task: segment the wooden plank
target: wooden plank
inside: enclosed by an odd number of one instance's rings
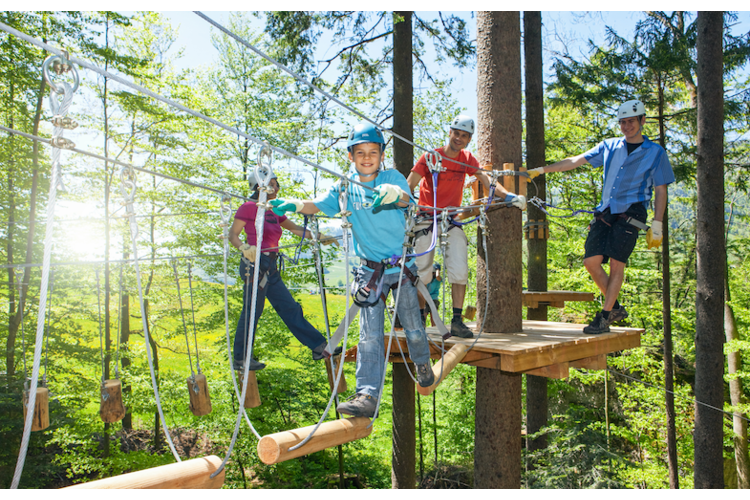
[[[582,359],[576,360],[570,362],[570,366],[573,368],[578,368],[590,370],[607,370],[607,354],[601,354],[599,355],[590,357]]]
[[[558,304],[570,301],[594,301],[594,294],[591,292],[578,292],[553,290],[544,292],[523,291],[523,307],[536,308],[539,303],[553,303]],[[555,305],[554,307],[563,307]]]
[[[558,379],[564,379],[569,377],[569,362],[565,362],[525,371],[524,373],[527,374],[544,377]]]

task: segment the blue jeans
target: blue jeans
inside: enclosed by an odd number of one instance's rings
[[[283,282],[276,267],[276,258],[263,254],[260,265],[262,272],[267,272],[267,281],[263,287],[259,286],[263,279],[263,274],[259,278],[258,294],[254,324],[257,338],[257,323],[264,309],[266,297],[292,334],[303,344],[312,350],[326,342],[322,334],[305,319],[301,305],[296,302]],[[248,333],[248,319],[252,305],[253,295],[252,285],[253,281],[253,266],[245,264],[245,260],[241,260],[239,272],[243,287],[243,308],[237,325],[234,342],[233,355],[235,362],[244,363]]]
[[[378,300],[374,306],[360,309],[360,335],[356,365],[356,392],[367,394],[375,398],[378,397],[383,376],[385,347],[384,340],[384,317],[385,305],[383,300]],[[401,287],[397,309],[397,313],[406,336],[408,347],[408,355],[415,364],[428,364],[430,357],[428,341],[421,319],[416,287],[408,280]],[[399,277],[399,272],[385,275],[383,290],[397,282]],[[365,271],[363,278],[364,282],[369,282],[373,271]],[[417,275],[417,269],[414,265],[409,268],[413,274]],[[399,292],[395,289],[394,296]]]

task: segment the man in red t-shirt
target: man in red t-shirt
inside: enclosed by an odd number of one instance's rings
[[[461,207],[465,176],[474,175],[484,186],[485,192],[489,192],[490,182],[476,158],[465,149],[471,141],[475,128],[474,119],[464,115],[458,115],[451,124],[448,143],[435,151],[441,155],[443,171],[438,173],[436,194],[434,190],[432,173],[423,154],[408,176],[407,181],[412,191],[419,184],[419,205],[441,207]],[[452,224],[447,233],[447,246],[444,257],[448,280],[451,284],[453,315],[451,323],[451,335],[464,338],[473,338],[473,333],[463,322],[461,318],[468,276],[468,241],[461,227]],[[417,254],[427,251],[431,246],[433,225],[432,212],[424,210],[419,214],[423,216],[414,229],[417,234],[415,249]],[[420,280],[426,285],[431,282],[434,257],[434,249],[427,254],[416,258]],[[525,197],[509,193],[498,181],[495,188],[495,197],[509,202],[524,211],[526,203]],[[425,319],[425,299],[420,295],[419,299],[422,316]],[[438,222],[438,239],[442,230]]]

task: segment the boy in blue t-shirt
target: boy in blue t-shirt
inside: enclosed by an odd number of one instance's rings
[[[371,187],[374,192],[349,182],[346,210],[352,212],[347,221],[351,222],[356,254],[360,257],[361,266],[354,268],[357,290],[355,301],[362,306],[360,313],[360,337],[358,347],[356,370],[356,395],[338,406],[339,413],[357,416],[374,417],[383,378],[384,360],[384,323],[385,301],[390,290],[397,294],[400,265],[384,264],[383,260],[402,255],[406,227],[405,210],[411,198],[406,178],[396,170],[379,171],[384,158],[385,141],[380,130],[370,124],[357,124],[347,140],[348,158],[355,164],[356,172],[349,178]],[[423,387],[429,387],[435,380],[429,360],[428,340],[421,319],[415,280],[417,269],[413,258],[405,264],[396,311],[404,328],[411,360],[416,364],[416,381]],[[290,200],[271,200],[271,204],[278,215],[293,212],[311,215],[321,211],[330,216],[340,213],[339,196],[342,183],[337,183],[323,195],[312,201]]]

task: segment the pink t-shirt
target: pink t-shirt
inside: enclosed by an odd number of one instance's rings
[[[265,220],[263,232],[263,240],[261,249],[275,248],[279,246],[279,241],[283,230],[280,224],[287,220],[287,216],[278,216],[271,210],[265,211]],[[251,201],[243,204],[237,211],[234,218],[245,222],[244,230],[247,237],[246,242],[250,245],[257,245],[257,236],[255,226],[255,222],[258,210],[256,203]],[[270,250],[273,252],[278,252],[278,250]]]

